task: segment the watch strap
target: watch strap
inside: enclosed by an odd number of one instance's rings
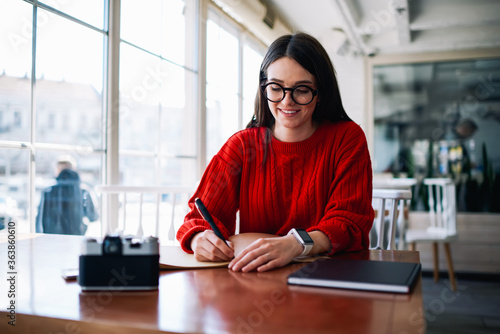
[[[288,235],[291,234],[295,237],[298,242],[303,246],[303,250],[302,252],[297,258],[303,257],[307,256],[310,252],[313,246],[313,243],[305,243],[304,241],[298,232],[295,228],[292,228],[288,233]]]

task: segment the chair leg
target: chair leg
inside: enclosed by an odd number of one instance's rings
[[[439,281],[439,266],[438,261],[439,263],[438,254],[438,245],[435,241],[433,244],[433,251],[434,269],[434,281],[437,282]]]
[[[451,254],[450,247],[449,243],[444,243],[444,246],[447,260],[448,268],[448,272],[451,286],[453,291],[456,291],[457,286],[456,283],[455,275],[453,266]]]

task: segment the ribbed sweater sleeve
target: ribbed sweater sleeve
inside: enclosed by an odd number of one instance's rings
[[[352,123],[337,134],[335,140],[335,149],[333,165],[333,177],[328,189],[328,200],[322,218],[318,224],[308,229],[309,231],[318,230],[323,232],[329,237],[331,244],[330,254],[341,251],[356,251],[368,248],[369,242],[369,232],[372,226],[374,215],[371,203],[372,199],[372,174],[371,163],[364,133],[359,126]]]

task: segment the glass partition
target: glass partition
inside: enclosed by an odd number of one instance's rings
[[[459,211],[486,212],[500,212],[500,146],[498,142],[500,130],[500,58],[388,65],[374,65],[373,71],[374,151],[374,173],[391,173],[395,176],[412,177],[419,179],[427,177],[449,177],[454,179],[457,186],[457,203]],[[413,204],[417,208],[423,203],[418,192]]]

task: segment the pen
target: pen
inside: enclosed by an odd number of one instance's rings
[[[219,229],[213,220],[213,219],[209,212],[203,203],[200,198],[196,198],[195,201],[195,205],[200,213],[203,217],[209,224],[216,235],[218,237],[222,240],[229,246],[223,236]]]

